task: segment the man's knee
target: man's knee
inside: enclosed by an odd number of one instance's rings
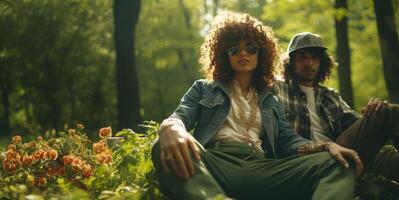
[[[378,121],[386,122],[390,118],[395,118],[399,117],[399,105],[397,104],[387,104],[379,110],[371,113],[371,117],[368,118],[374,119],[373,118]]]

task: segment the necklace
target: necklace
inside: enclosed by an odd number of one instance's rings
[[[250,113],[248,117],[246,116],[244,108],[245,108],[245,104],[241,98],[242,94],[242,90],[240,93],[240,89],[237,82],[232,82],[231,87],[232,99],[236,102],[237,106],[237,110],[233,109],[233,115],[237,122],[240,122],[243,126],[246,131],[249,131],[256,117],[258,107],[258,95],[255,89],[251,87],[250,88],[247,97],[248,97],[248,101],[250,108]]]

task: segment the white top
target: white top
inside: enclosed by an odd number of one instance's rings
[[[315,96],[315,92],[313,88],[314,87],[302,86],[304,85],[299,85],[300,89],[304,92],[307,98],[307,106],[311,123],[311,133],[310,135],[312,140],[318,142],[325,142],[330,141],[332,140],[328,137],[324,135],[325,131],[321,125],[320,118],[316,109]]]
[[[241,121],[237,121],[239,118],[237,110],[238,110],[238,103],[231,97],[231,107],[226,120],[219,132],[216,135],[214,139],[217,140],[223,140],[243,142],[250,144],[248,145],[253,145],[263,152],[261,145],[262,144],[261,137],[264,132],[263,129],[260,112],[259,110],[259,106],[256,106],[256,116],[249,129],[250,130],[245,130],[245,125]],[[242,95],[241,90],[236,84],[232,84],[236,87],[236,91],[238,91],[239,97],[243,103],[245,117],[249,119],[250,111],[249,97],[246,98]]]

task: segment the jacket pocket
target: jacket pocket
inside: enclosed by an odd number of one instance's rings
[[[206,132],[202,134],[207,134],[212,131],[216,129],[219,125],[220,124],[221,118],[217,116],[217,114],[223,106],[224,102],[224,98],[221,94],[220,97],[217,93],[216,95],[203,95],[200,100],[199,103],[199,120],[197,124],[197,127],[202,127],[200,128]]]
[[[203,95],[200,101],[199,100],[199,104],[206,108],[211,108],[209,109],[216,107],[214,106],[222,105],[224,101],[224,98],[220,95],[211,96],[207,95]]]

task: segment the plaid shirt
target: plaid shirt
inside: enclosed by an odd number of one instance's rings
[[[320,118],[321,125],[325,131],[324,135],[334,140],[346,129],[350,126],[361,116],[349,107],[336,90],[330,89],[320,85],[315,86],[315,98],[316,110]],[[273,88],[274,93],[277,95],[285,110],[288,120],[296,131],[298,133],[304,137],[310,139],[311,127],[309,112],[307,105],[306,95],[301,90],[295,80],[289,80],[288,83],[281,81],[276,81]]]

